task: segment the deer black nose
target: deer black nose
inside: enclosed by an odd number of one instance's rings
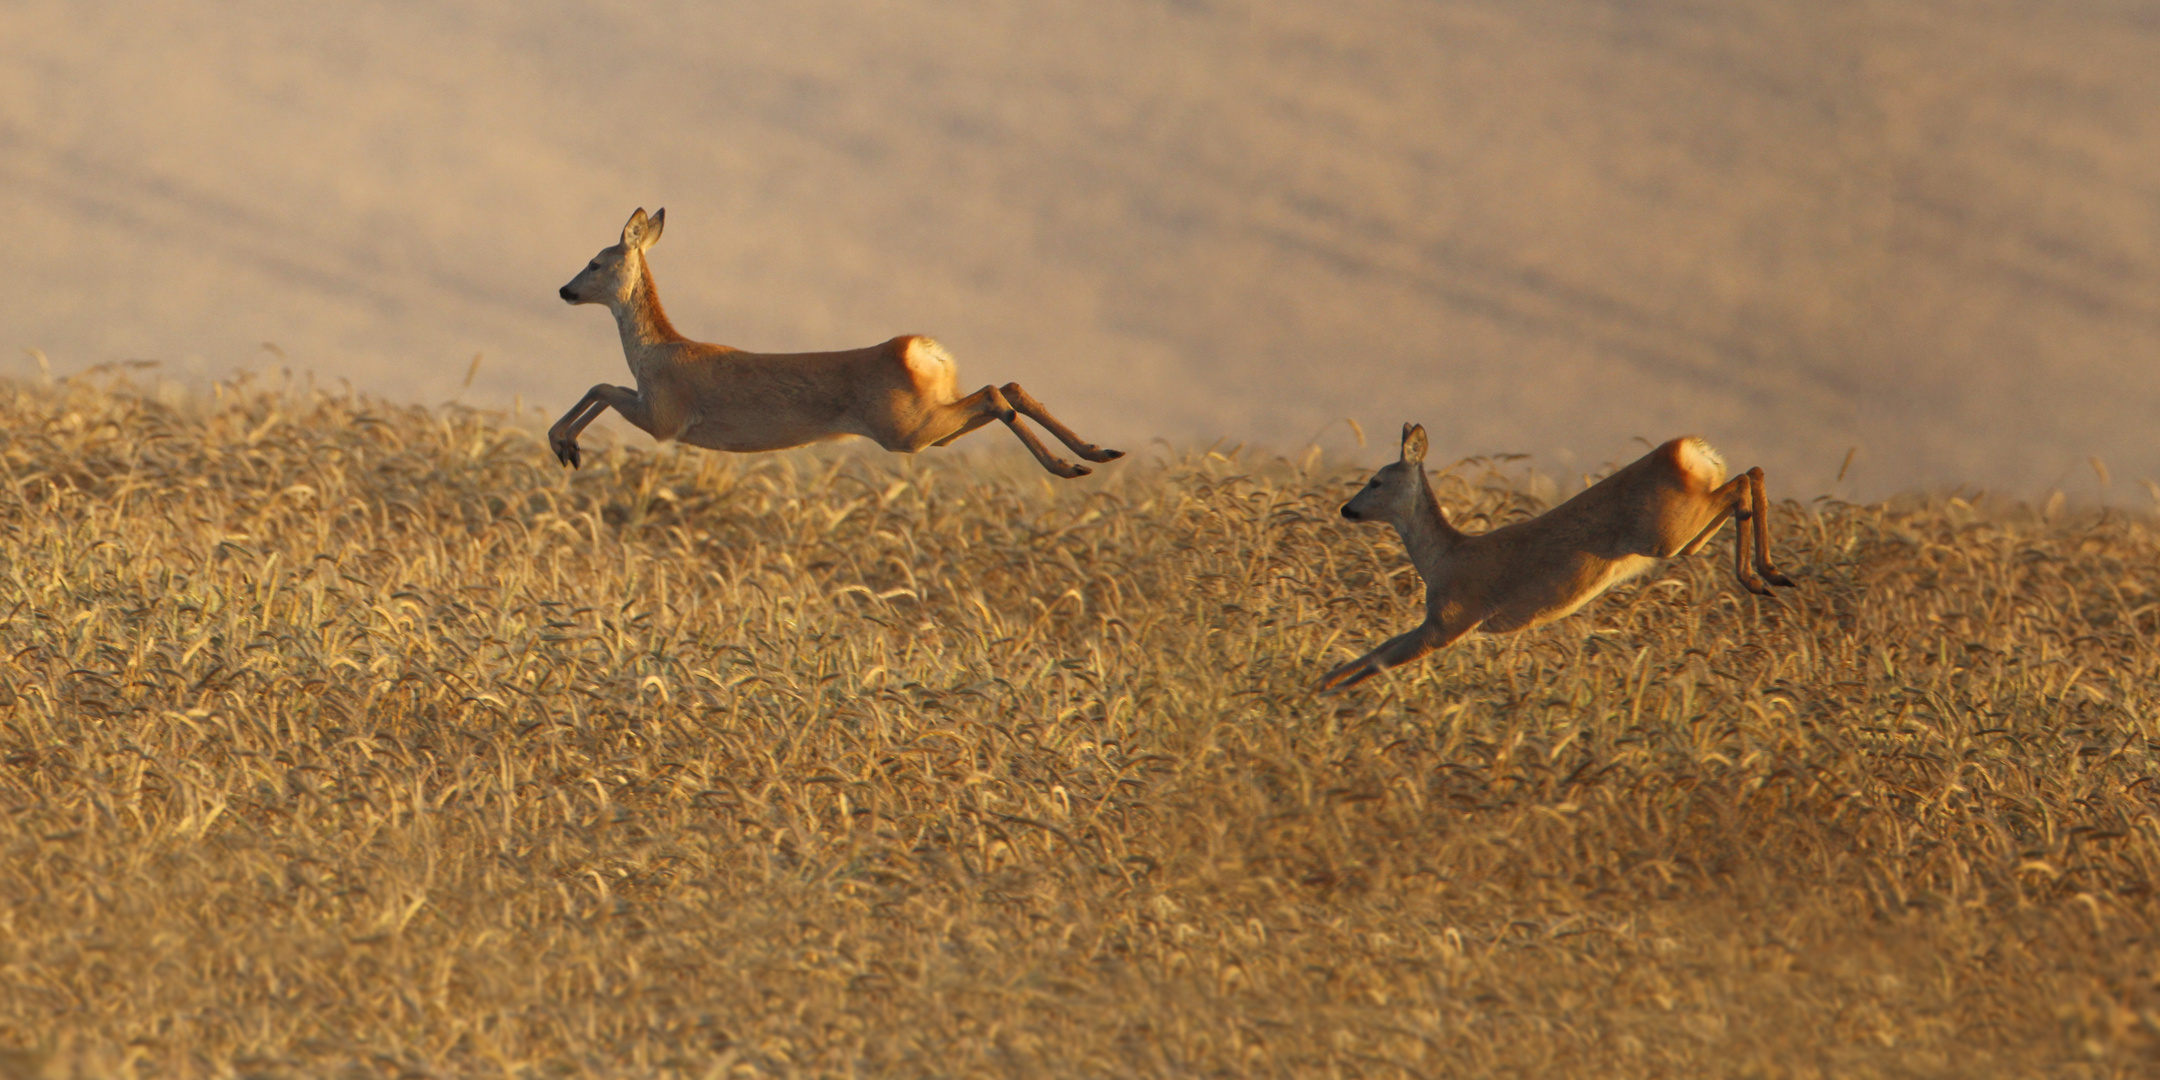
[[[1355,521],[1360,520],[1360,516],[1355,512],[1350,505],[1346,504],[1341,509],[1340,514],[1346,519]]]
[[[575,302],[575,297],[568,284],[559,289],[559,294],[561,298],[567,302]]]

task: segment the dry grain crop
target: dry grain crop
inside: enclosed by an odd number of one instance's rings
[[[1715,545],[1543,632],[1458,647],[1322,704],[1306,688],[1415,609],[1420,591],[1393,535],[1334,516],[1360,469],[1201,452],[1056,487],[1010,460],[612,451],[566,475],[524,424],[244,382],[176,406],[100,376],[0,396],[0,1076],[2125,1076],[2151,1073],[2157,1053],[2155,635],[2160,632],[2160,552],[2146,514],[2065,514],[1939,498],[1894,505],[1785,504],[1775,511],[1780,558],[1805,584],[1782,606],[1739,593]],[[1470,462],[1441,481],[1458,513],[1502,522],[1538,505],[1492,463]]]

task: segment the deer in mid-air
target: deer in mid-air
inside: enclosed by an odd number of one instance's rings
[[[1767,583],[1789,587],[1795,584],[1771,563],[1762,470],[1755,467],[1726,483],[1726,463],[1704,440],[1691,436],[1672,439],[1538,517],[1470,536],[1454,528],[1438,504],[1423,469],[1428,437],[1421,426],[1404,424],[1399,461],[1383,467],[1340,510],[1352,521],[1383,521],[1394,526],[1428,588],[1424,623],[1328,674],[1316,689],[1326,695],[1455,642],[1473,630],[1502,635],[1539,626],[1568,616],[1613,585],[1648,569],[1655,560],[1693,554],[1712,539],[1728,518],[1736,518],[1735,574],[1747,590],[1768,597]],[[1754,557],[1750,566],[1746,523],[1752,521]]]
[[[558,293],[569,304],[605,303],[615,317],[636,388],[597,384],[548,431],[551,450],[568,467],[581,464],[578,435],[608,407],[657,439],[731,452],[777,450],[846,435],[865,436],[887,450],[908,453],[949,443],[992,420],[1006,423],[1047,470],[1067,479],[1092,472],[1055,456],[1019,417],[1031,417],[1088,462],[1107,462],[1123,455],[1083,440],[1016,383],[986,387],[964,397],[956,392],[957,367],[941,346],[929,337],[910,335],[846,352],[760,354],[690,340],[673,329],[659,301],[645,255],[663,233],[664,209],[648,217],[640,207],[624,226],[619,243],[602,250]]]

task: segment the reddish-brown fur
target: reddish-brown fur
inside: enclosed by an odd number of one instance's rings
[[[1695,436],[1671,440],[1537,518],[1472,536],[1453,528],[1435,499],[1422,467],[1427,441],[1423,428],[1405,424],[1400,461],[1383,468],[1341,511],[1350,520],[1383,520],[1395,526],[1428,587],[1425,623],[1330,673],[1319,686],[1322,693],[1340,690],[1453,642],[1472,632],[1511,633],[1564,618],[1616,583],[1649,568],[1655,560],[1695,553],[1732,517],[1753,522],[1754,564],[1749,566],[1745,531],[1736,540],[1736,574],[1748,590],[1768,596],[1766,582],[1790,587],[1793,583],[1770,562],[1761,469],[1752,469],[1726,484],[1724,462]]]
[[[641,290],[646,320],[652,328],[655,337],[662,342],[685,342],[690,340],[676,330],[669,319],[659,298],[649,265],[641,262]],[[727,346],[712,346],[718,349],[727,349]]]
[[[940,347],[928,338],[907,335],[858,349],[828,353],[760,354],[690,340],[674,329],[661,304],[645,254],[662,232],[664,212],[647,217],[641,208],[624,227],[621,242],[600,252],[559,294],[570,303],[604,303],[614,313],[636,388],[597,384],[550,429],[550,445],[565,465],[579,464],[578,434],[608,407],[655,438],[733,452],[779,449],[846,435],[866,436],[890,451],[909,452],[947,443],[992,420],[1005,423],[1047,470],[1069,479],[1091,471],[1053,455],[1019,417],[1034,419],[1083,459],[1102,463],[1123,455],[1080,438],[1016,383],[986,387],[962,398],[956,390],[956,369]]]

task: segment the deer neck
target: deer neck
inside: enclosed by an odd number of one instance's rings
[[[611,304],[627,356],[634,358],[654,347],[686,340],[671,324],[657,296],[656,288],[649,267],[641,264],[638,282],[626,297]]]
[[[1435,580],[1440,560],[1465,537],[1449,523],[1439,505],[1428,480],[1421,473],[1416,487],[1417,497],[1409,513],[1392,521],[1413,563],[1428,582]]]

